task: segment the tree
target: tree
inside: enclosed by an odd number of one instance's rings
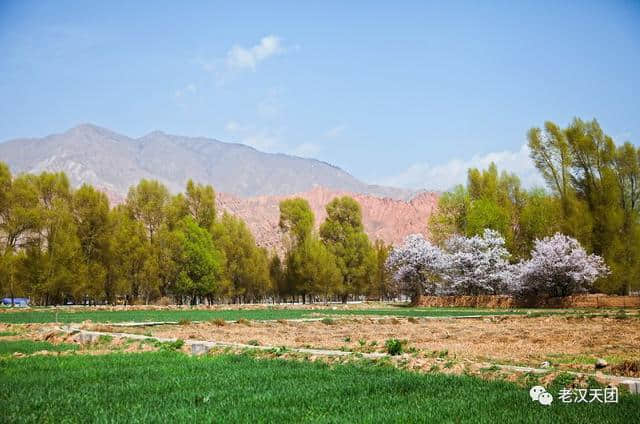
[[[84,185],[72,194],[72,213],[82,253],[82,257],[87,273],[83,276],[81,286],[76,288],[76,294],[87,295],[93,300],[104,297],[106,293],[105,288],[107,276],[107,263],[108,259],[111,227],[109,221],[109,203],[105,194],[96,190],[92,186]]]
[[[535,127],[529,131],[529,144],[534,162],[558,197],[562,207],[561,232],[576,238],[586,250],[601,256],[611,268],[611,275],[597,281],[599,290],[612,293],[626,293],[639,286],[640,270],[640,217],[638,209],[638,158],[640,152],[629,143],[616,147],[612,138],[605,134],[596,120],[586,121],[576,118],[564,130],[549,122],[545,123],[545,132]]]
[[[340,270],[336,264],[336,259],[333,255],[317,237],[313,232],[314,216],[307,201],[301,198],[283,200],[280,204],[280,227],[288,237],[288,248],[285,260],[286,267],[285,276],[285,284],[289,293],[302,295],[303,303],[305,303],[308,295],[322,294],[326,297],[332,294],[337,294],[341,288],[342,278]]]
[[[442,276],[446,284],[445,291],[452,294],[472,295],[495,294],[506,293],[510,279],[509,253],[505,247],[505,241],[499,233],[493,230],[486,229],[482,236],[474,236],[469,238],[457,235],[448,240],[446,244],[446,258]]]
[[[212,232],[215,246],[223,252],[226,259],[225,272],[226,279],[229,283],[229,295],[239,302],[253,300],[263,297],[270,289],[269,268],[267,255],[266,251],[257,247],[255,240],[243,220],[225,212],[222,216],[213,226]]]
[[[175,289],[177,294],[190,297],[192,304],[196,304],[199,299],[215,294],[218,283],[222,278],[223,272],[224,254],[215,247],[210,233],[204,229],[191,217],[186,217],[179,225],[177,232],[177,237],[182,248],[178,261],[179,271]]]
[[[125,301],[136,299],[140,293],[140,289],[147,276],[145,276],[145,264],[151,255],[151,248],[146,239],[146,230],[143,224],[131,217],[125,206],[114,208],[111,213],[111,219],[113,223],[112,244],[113,248],[110,259],[110,271],[112,284],[107,290],[107,297],[113,301],[117,295],[125,295]]]
[[[138,185],[130,188],[125,203],[132,217],[141,222],[145,227],[147,231],[147,238],[153,243],[154,235],[165,222],[166,218],[166,210],[169,200],[169,193],[166,187],[157,181],[142,179]]]
[[[471,200],[467,189],[462,185],[457,185],[453,190],[443,193],[438,202],[437,210],[430,215],[428,225],[431,240],[439,246],[443,246],[446,241],[452,236],[457,233],[465,233],[467,216]]]
[[[216,205],[215,192],[211,185],[207,185],[195,184],[192,180],[188,180],[186,188],[186,202],[189,213],[201,228],[210,229],[214,222],[216,217]]]
[[[437,294],[441,274],[446,262],[446,257],[438,247],[433,245],[420,234],[414,234],[407,237],[402,245],[393,249],[386,260],[386,266],[392,273],[396,291],[409,295],[413,304],[418,304],[421,296],[425,294]]]
[[[342,275],[343,288],[342,301],[346,303],[348,294],[358,295],[365,292],[368,274],[372,271],[370,258],[372,253],[370,242],[363,228],[360,204],[350,197],[346,196],[339,198],[335,198],[326,205],[327,218],[320,228],[320,236],[322,241],[335,258],[338,267]]]
[[[531,297],[552,296],[552,297],[565,296],[588,291],[597,279],[606,276],[609,272],[602,258],[596,255],[588,255],[576,239],[557,233],[553,236],[537,240],[530,260],[521,263],[518,268],[518,284],[515,288],[520,295]]]
[[[437,211],[430,216],[429,227],[432,240],[442,247],[449,238],[458,233],[470,237],[483,234],[486,228],[499,232],[505,239],[505,246],[518,258],[526,257],[536,236],[548,235],[535,233],[538,229],[535,224],[539,212],[545,212],[544,218],[550,220],[549,224],[557,223],[562,220],[548,214],[552,212],[560,215],[556,208],[550,208],[547,200],[553,200],[553,197],[539,189],[528,191],[521,189],[519,177],[505,172],[499,173],[495,164],[491,163],[487,170],[469,169],[466,187],[458,186],[451,192],[443,194],[439,201]],[[530,200],[536,204],[530,205]],[[540,208],[544,205],[545,209]]]
[[[33,267],[40,270],[38,275],[28,273],[33,278],[25,281],[27,289],[32,296],[40,298],[44,304],[59,303],[78,295],[77,289],[86,276],[88,271],[86,265],[82,259],[82,250],[71,208],[71,199],[72,195],[68,179],[64,173],[49,173],[45,172],[37,176],[30,176],[31,182],[36,187],[38,198],[38,203],[34,213],[37,218],[37,230],[25,248],[26,256],[24,263],[28,263]]]
[[[166,207],[166,211],[168,224],[172,230],[180,220],[187,216],[191,216],[200,227],[205,229],[210,230],[216,218],[216,207],[215,192],[210,185],[195,184],[192,180],[188,180],[185,194],[179,193],[171,198]]]
[[[536,240],[553,234],[561,230],[561,218],[560,204],[557,198],[550,196],[542,189],[534,189],[526,194],[526,199],[520,215],[518,226],[519,229],[514,240],[512,254],[518,258],[528,258]]]
[[[369,267],[372,271],[368,273],[369,277],[368,283],[370,295],[378,296],[381,301],[391,296],[394,291],[392,285],[392,276],[386,264],[389,255],[393,248],[393,245],[388,245],[382,240],[376,240],[372,250],[370,259],[372,263]]]
[[[273,254],[270,260],[269,265],[269,273],[271,281],[274,294],[278,299],[278,301],[282,300],[285,296],[289,294],[286,284],[286,280],[282,262],[280,258],[277,254]]]
[[[312,233],[314,222],[314,215],[307,201],[301,198],[293,198],[281,201],[279,205],[280,215],[279,226],[284,233],[289,235],[290,239],[290,244],[294,245],[300,243]]]
[[[329,296],[342,292],[342,276],[340,270],[336,264],[336,259],[318,238],[314,236],[310,236],[303,239],[301,243],[287,253],[286,260],[286,280],[291,292],[302,295],[303,304],[308,298],[311,302],[313,295],[322,295],[326,301]]]

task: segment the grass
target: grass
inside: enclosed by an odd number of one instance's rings
[[[570,364],[591,365],[593,366],[598,358],[604,358],[610,365],[623,362],[627,357],[616,355],[605,355],[601,356],[597,355],[577,354],[547,354],[547,360],[552,363],[563,364]]]
[[[58,352],[78,349],[78,345],[72,344],[54,344],[44,341],[20,340],[14,341],[0,341],[0,356],[11,354],[18,352],[26,354],[29,354],[40,351],[51,351]]]
[[[640,396],[621,395],[619,404],[564,404],[555,401],[549,408],[532,402],[527,389],[508,382],[490,382],[467,376],[451,376],[435,373],[423,375],[395,369],[364,364],[334,365],[273,359],[257,360],[247,356],[227,355],[192,357],[172,352],[83,356],[10,358],[0,361],[0,399],[3,420],[35,422],[371,422],[466,422],[473,423],[518,422],[523,423],[634,422],[640,407]]]
[[[0,331],[0,337],[3,337],[14,336],[18,334],[17,332],[9,331]]]
[[[361,316],[365,315],[405,317],[444,317],[474,315],[526,314],[526,311],[500,310],[464,308],[401,308],[365,309],[282,309],[270,308],[239,310],[201,310],[197,309],[171,310],[120,310],[116,311],[77,309],[73,308],[63,309],[42,308],[19,312],[6,312],[0,313],[0,323],[46,323],[50,322],[77,323],[89,320],[96,322],[124,322],[167,321],[179,322],[219,320],[269,320],[311,318],[319,314],[337,316]]]

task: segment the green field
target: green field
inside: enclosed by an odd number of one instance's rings
[[[57,311],[53,309],[38,309],[19,312],[8,312],[0,313],[0,323],[45,323],[49,322],[76,323],[88,320],[95,322],[111,322],[176,321],[184,320],[197,321],[204,321],[213,319],[236,320],[243,318],[253,320],[269,320],[311,318],[318,314],[331,315],[365,315],[411,317],[439,317],[473,315],[498,315],[503,314],[526,313],[521,311],[462,308],[421,308],[396,307],[380,309],[284,309],[276,308],[220,310],[187,309],[181,310],[120,310],[116,311],[100,310],[88,310],[84,309],[76,310],[70,308]]]
[[[69,350],[77,350],[79,346],[76,344],[54,344],[44,341],[20,340],[11,341],[3,340],[0,343],[0,355],[13,354],[11,353],[18,352],[28,354],[40,351],[50,351],[59,352]]]
[[[10,422],[319,422],[466,422],[474,423],[517,422],[539,423],[544,422],[569,423],[634,422],[640,409],[640,397],[621,396],[619,404],[564,404],[558,402],[547,408],[531,401],[527,389],[505,382],[488,382],[468,376],[457,377],[440,374],[417,374],[388,367],[363,364],[339,365],[272,359],[257,360],[247,356],[229,355],[194,357],[168,352],[94,356],[34,357],[0,360],[0,399],[3,420]]]

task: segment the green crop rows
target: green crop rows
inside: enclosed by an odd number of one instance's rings
[[[509,422],[530,423],[559,422],[565,423],[634,422],[640,409],[640,396],[621,396],[619,404],[564,404],[556,402],[548,408],[532,402],[526,389],[507,382],[489,382],[472,377],[437,374],[416,374],[388,367],[365,364],[328,366],[320,363],[279,360],[257,360],[244,355],[230,355],[195,357],[169,352],[92,356],[32,357],[0,360],[0,399],[3,420],[38,422],[357,422],[458,422],[481,423]]]
[[[219,310],[188,309],[180,310],[163,309],[159,310],[124,310],[112,311],[95,309],[91,310],[82,309],[78,310],[71,309],[55,310],[50,308],[46,309],[38,309],[20,312],[8,312],[0,313],[0,323],[44,323],[49,322],[76,323],[88,320],[95,322],[168,321],[178,321],[182,320],[201,321],[214,319],[235,320],[241,319],[266,320],[311,318],[318,314],[333,315],[364,315],[410,317],[437,317],[475,315],[492,315],[525,313],[518,311],[460,308],[405,308],[398,307],[382,309],[282,309],[278,308]]]

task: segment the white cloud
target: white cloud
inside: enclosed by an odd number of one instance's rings
[[[483,155],[477,155],[468,160],[454,159],[439,165],[431,165],[427,163],[418,163],[411,165],[408,169],[397,175],[384,178],[379,182],[386,185],[419,189],[447,190],[458,184],[466,183],[468,168],[486,169],[492,161],[496,164],[500,172],[505,171],[517,174],[525,187],[543,186],[544,182],[529,156],[529,150],[526,144],[517,151],[509,151],[493,152]]]
[[[192,93],[192,94],[197,92],[197,87],[194,83],[190,83],[186,85],[186,86],[175,91],[175,97],[178,98],[182,97],[187,94]]]
[[[325,137],[332,138],[334,138],[342,134],[346,127],[344,124],[342,124],[329,129],[325,133]]]
[[[273,56],[283,53],[285,50],[279,37],[273,35],[269,35],[262,38],[258,44],[248,48],[237,45],[233,46],[227,54],[226,62],[228,69],[248,69],[255,70],[258,63]]]

